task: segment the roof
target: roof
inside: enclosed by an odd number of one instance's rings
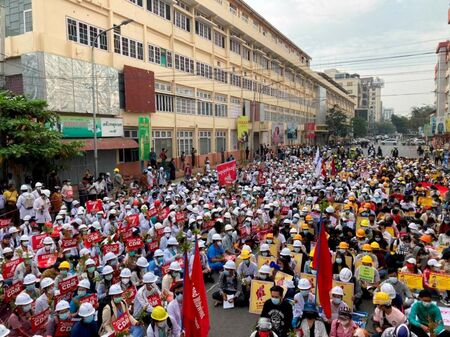
[[[124,138],[97,138],[97,149],[100,150],[124,149],[130,149],[139,147],[138,143],[134,139]],[[62,142],[67,143],[74,141],[79,141],[85,143],[81,149],[83,151],[90,151],[94,150],[94,139],[63,139]]]

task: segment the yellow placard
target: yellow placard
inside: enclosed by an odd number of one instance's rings
[[[422,196],[418,198],[418,205],[422,206],[423,207],[427,206],[431,207],[433,202],[432,198],[430,197],[422,197]]]
[[[347,265],[349,269],[352,269],[353,264],[353,260],[352,256],[346,255],[345,258],[346,265]]]
[[[265,264],[269,266],[270,266],[271,261],[272,262],[276,263],[277,259],[274,257],[266,257],[259,255],[258,258],[258,269],[259,269]]]
[[[363,227],[362,228],[361,223],[364,219],[368,219],[368,217],[357,216],[356,219],[356,229],[364,228],[368,228],[367,227]]]
[[[393,237],[395,237],[395,232],[393,227],[386,227],[386,231]]]
[[[249,301],[250,303],[249,308],[249,312],[251,313],[260,315],[262,311],[264,304],[267,300],[271,298],[270,288],[273,286],[273,282],[264,281],[258,280],[252,280],[250,290],[250,297]]]
[[[404,272],[399,272],[398,274],[398,278],[401,282],[405,283],[408,288],[411,289],[423,289],[423,281],[422,276],[423,275]]]
[[[279,256],[278,255],[278,248],[277,250],[278,245],[276,244],[270,244],[269,247],[270,254],[275,257]]]
[[[293,244],[286,244],[286,246],[292,253],[293,251]]]
[[[450,274],[436,273],[430,273],[429,284],[431,287],[440,290],[450,290]]]
[[[354,288],[354,284],[352,283],[341,282],[339,281],[333,280],[333,287],[338,286],[342,287],[343,288],[344,294],[343,301],[349,306],[350,310],[353,310],[353,302]]]
[[[278,272],[275,275],[275,284],[280,286],[284,286],[284,282],[287,281],[291,281],[293,280],[293,276],[280,271],[276,271]]]
[[[296,275],[299,275],[301,273],[301,269],[302,263],[303,254],[294,252],[293,254],[292,252],[292,256],[296,264],[295,266],[295,270],[294,271]]]

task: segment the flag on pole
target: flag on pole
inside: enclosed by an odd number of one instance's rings
[[[318,161],[315,168],[315,176],[316,178],[320,176],[321,175],[322,167],[322,158],[319,157]]]
[[[320,158],[319,148],[318,146],[315,157],[313,164],[314,162],[314,165],[317,165]]]
[[[210,329],[209,314],[207,300],[207,296],[204,282],[199,250],[198,248],[197,241],[195,241],[194,261],[193,261],[191,277],[189,274],[189,263],[185,263],[184,278],[183,311],[183,324],[185,333],[184,337],[207,337]]]
[[[331,174],[332,176],[336,176],[337,172],[335,164],[335,160],[333,157],[331,164]]]
[[[332,263],[331,256],[328,245],[328,241],[326,235],[325,229],[321,218],[319,223],[320,229],[319,237],[313,258],[313,267],[317,272],[317,279],[316,302],[317,300],[317,294],[320,299],[320,303],[327,318],[331,318],[331,313],[330,292],[332,288],[333,275],[332,268]]]

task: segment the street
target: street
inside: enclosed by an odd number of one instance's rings
[[[391,155],[391,151],[395,146],[399,151],[399,157],[414,158],[418,158],[417,151],[417,146],[404,146],[400,144],[396,146],[391,145],[381,145],[379,142],[378,144],[374,144],[375,150],[376,152],[378,148],[379,145],[381,148],[384,157],[390,157]],[[367,154],[367,149],[368,148],[364,149],[364,153]]]

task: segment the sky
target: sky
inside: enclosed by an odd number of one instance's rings
[[[312,57],[311,68],[318,71],[332,68],[351,73],[358,73],[362,76],[378,76],[386,83],[382,91],[383,107],[394,108],[396,114],[408,115],[412,107],[427,104],[434,104],[434,68],[437,58],[435,53],[438,42],[450,39],[450,25],[446,24],[450,0],[280,0],[276,1],[260,0],[246,0],[247,3],[309,55]]]

